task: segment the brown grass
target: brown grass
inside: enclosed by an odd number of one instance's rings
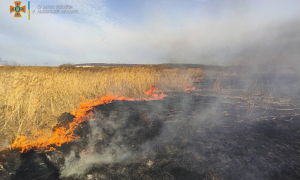
[[[41,128],[46,129],[51,129],[57,122],[57,118],[64,112],[69,112],[78,107],[81,97],[87,99],[94,99],[109,94],[121,95],[132,98],[138,98],[144,96],[144,92],[149,89],[151,85],[157,85],[157,88],[165,92],[176,91],[184,91],[184,89],[191,86],[194,78],[204,75],[202,70],[190,68],[172,68],[164,69],[148,65],[146,66],[124,67],[103,68],[99,67],[95,68],[87,68],[45,67],[22,67],[6,66],[0,67],[0,147],[4,139],[13,140],[17,134],[21,134],[30,135],[33,131]]]

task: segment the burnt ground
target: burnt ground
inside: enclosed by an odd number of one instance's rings
[[[113,103],[96,107],[94,116],[75,131],[81,138],[75,141],[64,145],[51,152],[32,151],[20,155],[15,151],[6,151],[1,153],[0,179],[58,179],[58,175],[62,180],[81,179],[172,179],[176,180],[203,179],[300,179],[300,99],[296,92],[291,96],[271,91],[273,86],[268,79],[256,80],[253,86],[249,85],[247,90],[236,80],[225,80],[219,85],[214,81],[205,80],[196,88],[203,90],[189,93],[170,93],[163,100],[130,102],[124,101],[114,101]],[[66,121],[73,117],[65,113],[59,120]]]

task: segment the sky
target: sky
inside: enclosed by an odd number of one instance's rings
[[[289,59],[293,62],[299,59],[300,31],[299,23],[300,11],[300,0],[118,0],[55,0],[51,1],[35,0],[30,1],[30,20],[28,20],[28,9],[20,18],[14,17],[14,13],[9,13],[10,5],[14,5],[14,1],[5,0],[0,3],[0,64],[10,64],[15,63],[21,65],[54,66],[66,63],[76,64],[81,63],[120,63],[143,64],[178,63],[207,64],[212,65],[228,65],[267,60],[279,62],[283,59]],[[73,14],[63,14],[60,10],[59,14],[37,14],[38,10],[50,10],[42,8],[55,5],[68,5],[78,12]],[[25,4],[28,8],[28,1],[22,1],[21,7]]]

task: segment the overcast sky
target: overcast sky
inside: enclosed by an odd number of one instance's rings
[[[51,1],[31,0],[31,19],[28,21],[28,12],[21,14],[22,18],[13,18],[14,14],[9,12],[10,5],[14,5],[14,1],[5,0],[0,3],[0,56],[2,61],[15,62],[22,65],[59,65],[65,63],[135,63],[144,64],[173,63],[191,63],[225,65],[232,63],[239,63],[246,56],[251,59],[252,54],[256,54],[258,47],[267,48],[269,52],[280,39],[282,31],[286,32],[288,28],[280,28],[290,26],[292,30],[297,24],[300,14],[300,0],[148,0],[118,0],[106,0],[101,1],[95,0],[55,0]],[[37,14],[39,5],[71,5],[74,10],[78,10],[78,14]],[[286,44],[280,44],[281,49],[291,44],[287,41]],[[22,5],[27,5],[28,1],[22,1]],[[300,30],[299,25],[296,33]],[[272,32],[272,36],[267,35]],[[260,51],[260,56],[264,53]]]

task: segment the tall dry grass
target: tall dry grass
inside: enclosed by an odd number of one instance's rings
[[[50,67],[18,67],[8,66],[0,67],[0,147],[4,139],[13,140],[17,134],[22,134],[29,135],[34,131],[42,128],[51,130],[57,122],[57,118],[64,112],[69,112],[78,107],[79,102],[81,102],[81,98],[90,99],[99,98],[107,94],[112,94],[121,95],[132,98],[138,98],[144,96],[144,92],[149,89],[151,85],[157,85],[157,88],[165,92],[176,91],[184,91],[184,89],[191,86],[194,78],[204,75],[201,69],[179,68],[166,69],[150,66],[121,67],[105,68],[72,68]]]

